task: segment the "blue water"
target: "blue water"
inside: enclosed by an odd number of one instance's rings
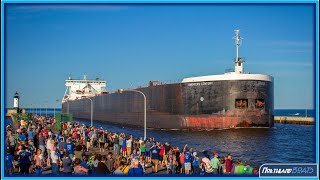
[[[274,115],[277,116],[294,116],[311,117],[315,117],[316,113],[316,111],[314,110],[307,109],[309,110],[301,109],[278,109],[274,110]]]
[[[275,109],[274,111],[274,115],[277,116],[294,116],[311,117],[315,117],[316,112],[315,111],[315,110],[308,109],[307,111],[304,109]],[[47,111],[48,114],[52,114],[54,111],[54,109],[52,108],[48,108]],[[35,108],[31,109],[27,108],[25,109],[29,112],[34,112],[36,111]],[[46,110],[47,109],[43,108],[41,110],[42,115],[44,115],[46,114]],[[62,112],[61,111],[60,107],[59,110],[57,107],[56,111],[58,112]],[[40,109],[38,107],[37,110],[38,114],[40,113]]]
[[[316,155],[315,144],[316,140],[315,133],[315,125],[275,124],[274,128],[235,129],[225,130],[203,131],[181,131],[147,130],[147,137],[155,137],[156,140],[162,143],[169,142],[173,145],[178,145],[181,149],[186,143],[197,151],[204,150],[211,152],[215,150],[222,155],[230,153],[234,155],[234,159],[238,159],[249,161],[254,165],[260,165],[266,163],[316,163]],[[109,131],[130,134],[136,137],[143,137],[143,128],[133,128],[125,127],[94,121],[93,125],[99,128],[101,127]],[[277,115],[288,115],[298,113],[302,114],[304,110],[276,110]],[[90,120],[87,120],[74,118],[73,120],[90,125]],[[53,116],[53,109],[48,110],[48,115]],[[311,116],[313,111],[309,110],[307,114]],[[60,108],[57,112],[61,112]],[[45,114],[44,110],[41,114]]]

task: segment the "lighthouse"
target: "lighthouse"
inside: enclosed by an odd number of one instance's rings
[[[16,108],[16,112],[19,113],[19,94],[16,92],[14,96],[14,105],[13,106],[15,110]]]

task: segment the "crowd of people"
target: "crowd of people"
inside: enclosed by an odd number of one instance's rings
[[[20,120],[14,125],[8,125],[6,128],[6,138],[5,171],[8,175],[17,174],[33,174],[38,175],[45,174],[44,171],[50,169],[52,175],[117,175],[140,176],[146,174],[153,174],[158,173],[161,169],[161,174],[210,175],[257,175],[259,170],[258,167],[252,167],[249,162],[243,162],[239,160],[234,161],[232,155],[221,156],[215,151],[208,155],[194,150],[186,144],[182,149],[167,142],[162,144],[153,138],[146,139],[138,138],[122,133],[114,132],[110,132],[101,128],[90,127],[76,122],[65,122],[61,124],[61,131],[54,131],[55,118],[33,115],[33,120],[28,122],[24,120]]]

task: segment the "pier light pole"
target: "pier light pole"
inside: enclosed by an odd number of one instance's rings
[[[38,111],[37,110],[36,103],[34,103],[35,107],[35,112],[36,116]]]
[[[91,103],[91,128],[93,125],[93,102],[91,98],[87,97],[84,99],[89,99]]]
[[[56,104],[57,104],[59,100],[57,99],[55,103],[54,104],[54,120],[55,118],[55,114]]]
[[[132,89],[130,90],[125,90],[121,89],[120,92],[121,93],[125,91],[131,92],[129,91],[133,92],[137,92],[143,95],[144,99],[144,140],[146,140],[146,127],[147,129],[146,125],[147,127],[146,122],[146,97],[144,93],[140,91]]]

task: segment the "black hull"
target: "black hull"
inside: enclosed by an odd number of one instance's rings
[[[166,84],[141,88],[137,89],[145,94],[147,99],[147,127],[159,129],[218,129],[244,127],[274,127],[274,122],[273,81],[249,80],[230,80],[228,81],[218,81],[194,83],[188,83]],[[127,126],[133,126],[142,127],[144,118],[143,114],[144,100],[142,95],[136,92],[124,92],[120,93],[114,93],[92,97],[93,103],[93,118],[102,122],[111,123]],[[69,101],[62,104],[62,112],[67,112],[69,103],[69,113],[73,113],[73,117],[79,118],[90,119],[90,100],[85,99]],[[257,100],[263,101],[264,106],[257,106]],[[244,106],[238,106],[239,100],[246,102]]]

